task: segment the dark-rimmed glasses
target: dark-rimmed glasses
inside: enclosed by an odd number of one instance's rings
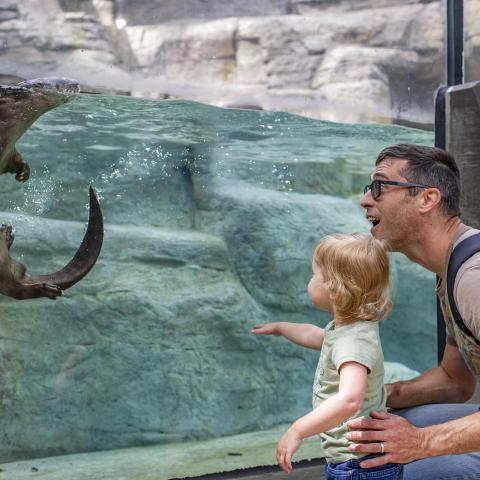
[[[433,188],[426,185],[408,182],[404,182],[385,180],[373,180],[371,184],[364,187],[364,195],[369,191],[371,191],[374,200],[378,200],[382,192],[382,185],[390,185],[399,187],[410,188]]]

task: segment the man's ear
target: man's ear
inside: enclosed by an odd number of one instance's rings
[[[436,188],[427,188],[429,189],[424,189],[421,193],[420,197],[419,210],[420,213],[426,213],[430,211],[434,208],[440,205],[441,199],[441,195],[440,191]]]

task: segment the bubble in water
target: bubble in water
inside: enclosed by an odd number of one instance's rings
[[[116,161],[109,166],[107,171],[100,173],[97,179],[100,183],[105,185],[120,181],[125,178],[134,178],[138,181],[142,181],[154,174],[157,177],[163,178],[169,176],[168,170],[170,166],[167,160],[173,155],[169,152],[165,152],[160,146],[154,147],[142,144],[135,147],[124,155],[120,156]],[[144,154],[148,152],[148,157]]]
[[[60,184],[50,172],[47,166],[43,166],[42,176],[41,174],[36,181],[26,183],[24,192],[20,202],[9,201],[10,207],[17,216],[16,219],[19,221],[30,221],[25,214],[35,216],[41,216],[48,208],[51,205],[52,201],[56,199]]]

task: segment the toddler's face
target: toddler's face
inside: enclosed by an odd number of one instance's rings
[[[313,275],[309,283],[307,288],[308,294],[312,302],[315,307],[323,310],[332,312],[333,310],[332,299],[331,301],[330,291],[325,284],[323,276],[319,266],[313,260],[312,267]]]

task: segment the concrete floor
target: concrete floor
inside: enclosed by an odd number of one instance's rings
[[[305,461],[294,463],[292,472],[288,475],[284,473],[277,467],[264,467],[248,469],[222,474],[211,474],[195,478],[190,480],[324,480],[324,474],[323,468],[324,463],[323,459],[317,459],[319,460]]]

